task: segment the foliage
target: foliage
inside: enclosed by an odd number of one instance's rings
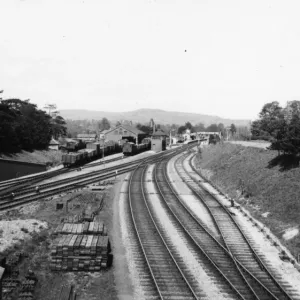
[[[293,155],[298,155],[300,152],[300,101],[290,101],[285,108],[282,108],[277,101],[273,101],[264,105],[259,115],[259,119],[253,122],[251,127],[251,131],[253,138],[261,137],[264,139],[271,141],[271,149],[281,152]]]
[[[104,117],[103,119],[98,122],[98,127],[100,131],[106,130],[110,129],[111,126],[110,123],[107,118]]]
[[[51,122],[52,126],[52,131],[51,129],[52,136],[56,139],[58,139],[59,136],[65,136],[67,133],[66,121],[60,116],[55,116],[57,117],[52,118]]]
[[[232,135],[233,137],[234,135],[235,134],[237,130],[235,124],[231,124],[230,129],[230,131]]]
[[[136,125],[136,128],[146,133],[147,134],[152,134],[153,132],[153,128],[149,125],[143,125],[139,123]]]
[[[66,129],[64,125],[64,119],[60,117],[51,118],[46,112],[39,110],[35,104],[31,104],[29,100],[9,99],[3,100],[1,97],[0,102],[0,151],[3,153],[15,153],[24,150],[31,151],[37,149],[41,150],[47,148],[51,139],[51,136],[57,134],[66,134]]]

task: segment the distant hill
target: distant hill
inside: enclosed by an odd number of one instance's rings
[[[133,111],[125,112],[108,112],[102,111],[80,110],[76,110],[60,110],[61,116],[66,119],[78,120],[89,119],[87,120],[95,119],[97,120],[106,117],[109,121],[114,122],[122,120],[130,120],[133,122],[145,123],[150,121],[152,117],[157,124],[183,124],[189,121],[194,125],[200,122],[206,126],[210,125],[214,123],[223,123],[226,127],[233,123],[238,126],[244,126],[249,125],[249,120],[239,120],[227,119],[216,116],[204,115],[202,114],[167,111],[156,109],[141,109]]]

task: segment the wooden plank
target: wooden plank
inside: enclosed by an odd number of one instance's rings
[[[79,235],[72,235],[72,238],[69,244],[69,245],[70,248],[74,248],[74,245],[76,240],[78,236]]]
[[[89,231],[89,233],[93,233],[94,223],[95,222],[90,222],[89,225],[88,233]]]
[[[78,224],[74,224],[73,228],[72,229],[72,233],[75,234],[77,233],[77,230]]]

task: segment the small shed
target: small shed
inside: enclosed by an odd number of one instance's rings
[[[48,148],[52,150],[59,150],[59,147],[60,143],[53,138],[52,138],[49,144]]]
[[[169,136],[162,131],[163,130],[159,130],[152,134],[151,143],[151,150],[158,152],[166,150],[166,138]]]

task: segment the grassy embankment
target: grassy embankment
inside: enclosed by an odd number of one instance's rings
[[[51,166],[56,166],[60,164],[61,162],[62,152],[60,151],[48,150],[36,150],[32,152],[23,151],[17,154],[5,155],[0,156],[1,158],[6,159],[10,159],[19,161],[23,161],[33,163],[49,164]]]
[[[290,228],[300,228],[300,167],[296,166],[295,162],[277,157],[277,152],[262,149],[246,147],[226,143],[207,147],[202,149],[202,159],[197,153],[197,167],[201,167],[201,173],[208,179],[215,183],[223,193],[228,195],[233,198],[250,211],[253,216],[271,229],[271,230],[296,257],[300,253],[300,234],[288,240],[283,238],[285,231]]]

